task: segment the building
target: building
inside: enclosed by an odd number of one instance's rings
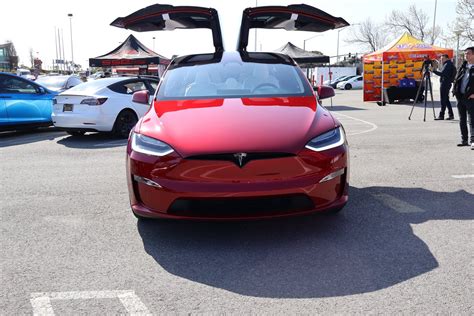
[[[0,71],[9,72],[11,72],[15,70],[18,66],[18,57],[15,49],[13,43],[9,42],[8,42],[4,44],[0,44]]]

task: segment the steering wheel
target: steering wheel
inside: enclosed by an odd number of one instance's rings
[[[270,87],[274,88],[278,90],[279,88],[275,84],[269,83],[263,83],[258,85],[252,90],[252,94],[253,93],[259,89],[265,87]]]

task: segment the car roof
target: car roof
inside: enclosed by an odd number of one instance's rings
[[[191,66],[232,62],[256,63],[269,64],[285,64],[293,66],[297,66],[296,62],[290,57],[284,54],[268,52],[255,52],[233,51],[226,51],[224,52],[220,52],[205,54],[196,54],[183,56],[173,59],[167,70],[171,70],[177,68]]]

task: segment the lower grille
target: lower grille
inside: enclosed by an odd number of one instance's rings
[[[283,214],[288,214],[294,212],[305,211],[314,209],[314,204],[308,196],[303,194],[296,194],[294,195],[263,197],[237,198],[201,199],[182,198],[175,200],[169,208],[168,213],[179,216],[194,217],[215,217],[219,218],[234,217],[250,217],[267,216]]]

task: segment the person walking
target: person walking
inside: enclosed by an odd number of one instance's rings
[[[449,98],[449,92],[451,88],[456,72],[455,66],[447,54],[443,54],[441,57],[442,68],[441,71],[433,71],[436,75],[440,76],[440,86],[441,106],[441,110],[438,117],[434,120],[444,120],[445,111],[448,109],[448,116],[447,120],[453,120],[454,116],[451,104]]]
[[[457,106],[459,114],[461,135],[461,142],[457,146],[469,146],[469,135],[470,134],[471,149],[474,150],[474,46],[466,48],[464,54],[465,60],[458,70],[454,84],[453,93],[457,100]],[[468,124],[469,126],[469,133],[468,132]]]

